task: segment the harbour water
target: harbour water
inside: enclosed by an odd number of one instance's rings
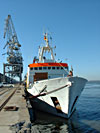
[[[33,121],[32,132],[35,133],[33,132],[38,133],[100,133],[100,81],[88,81],[86,85],[84,90],[81,95],[80,100],[78,102],[76,111],[73,114],[69,120],[52,116],[49,114],[47,114],[39,112],[36,113],[35,116],[36,119],[34,123]]]

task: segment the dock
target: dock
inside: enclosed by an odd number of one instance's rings
[[[26,100],[23,96],[24,94],[25,96],[24,87],[24,86],[18,84],[16,85],[14,86],[16,87],[0,88],[0,133],[20,133],[24,132],[29,133],[31,132],[31,124],[30,117],[29,108],[31,108],[31,104],[29,107]]]

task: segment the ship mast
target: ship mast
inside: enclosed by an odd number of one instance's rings
[[[44,37],[45,43],[46,41],[46,46],[40,47],[39,48],[39,62],[42,62],[43,60],[43,56],[44,52],[49,52],[47,53],[51,52],[51,60],[54,61],[55,60],[53,52],[53,48],[49,45],[48,33],[45,33]]]

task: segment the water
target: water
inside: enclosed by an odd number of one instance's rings
[[[42,114],[41,112],[37,112],[36,116],[35,114],[36,119],[34,123],[33,122],[32,132],[35,133],[100,133],[100,81],[91,81],[87,83],[84,90],[81,95],[79,102],[78,102],[76,111],[73,114],[69,120],[68,120],[61,118],[55,117],[51,115],[47,114]]]

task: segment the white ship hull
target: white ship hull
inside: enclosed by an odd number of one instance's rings
[[[33,94],[32,102],[32,106],[37,110],[43,111],[49,113],[66,118],[69,118],[74,110],[75,110],[77,102],[81,93],[82,92],[86,82],[87,82],[87,80],[79,77],[65,77],[61,78],[57,78],[44,80],[40,81],[36,81],[33,85],[33,87],[29,87],[28,90],[28,91],[32,96]]]

